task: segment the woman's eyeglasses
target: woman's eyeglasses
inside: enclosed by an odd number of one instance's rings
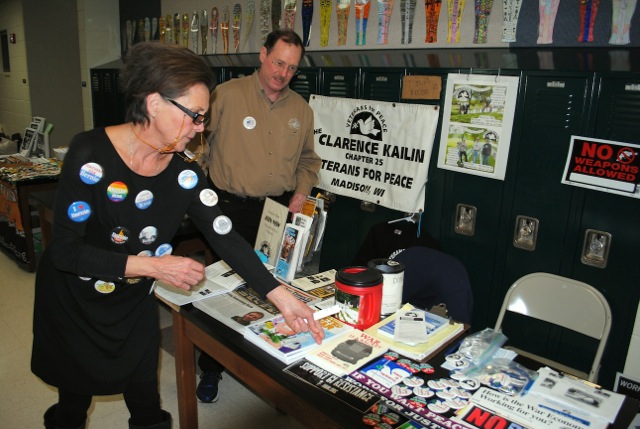
[[[196,125],[200,125],[208,122],[210,118],[208,116],[193,112],[176,101],[172,99],[164,98],[178,108],[191,118],[195,126]]]

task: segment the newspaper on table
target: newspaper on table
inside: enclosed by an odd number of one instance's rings
[[[204,279],[188,291],[176,288],[162,281],[155,281],[154,286],[156,295],[165,300],[180,306],[198,301],[207,298],[230,292],[242,285],[247,284],[225,261],[218,261],[205,268],[205,275]],[[272,271],[274,267],[267,264],[264,264],[267,269]]]
[[[245,284],[230,292],[210,297],[193,303],[195,307],[239,333],[243,333],[245,327],[261,322],[274,317],[279,314],[277,307],[270,302],[260,298],[255,291]]]

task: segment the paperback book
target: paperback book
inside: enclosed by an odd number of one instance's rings
[[[305,358],[318,366],[339,376],[342,376],[355,370],[370,361],[384,354],[388,349],[385,343],[357,329],[354,329],[335,341],[324,343],[310,352]]]
[[[275,266],[277,259],[277,252],[282,238],[288,215],[288,207],[285,206],[267,197],[265,201],[254,248],[265,257],[268,263]]]
[[[435,354],[442,348],[456,339],[467,329],[464,324],[455,322],[449,323],[439,331],[431,335],[427,342],[411,345],[402,342],[396,341],[386,335],[381,334],[379,330],[382,326],[388,324],[395,319],[396,315],[395,313],[364,331],[373,337],[381,340],[392,350],[413,360],[422,361]]]
[[[269,320],[248,326],[244,332],[244,338],[256,345],[278,359],[288,364],[300,359],[319,346],[313,337],[310,332],[301,332],[296,334],[287,324],[283,316],[279,315]],[[337,338],[348,333],[354,328],[332,317],[325,317],[319,321],[323,327],[325,335],[323,342],[331,342]]]
[[[285,227],[278,253],[275,268],[275,276],[288,283],[294,279],[297,267],[297,263],[302,250],[302,241],[304,233],[304,229],[298,226],[288,223]]]

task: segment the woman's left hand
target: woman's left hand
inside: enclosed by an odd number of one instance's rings
[[[319,321],[314,320],[313,315],[314,311],[308,306],[298,299],[281,285],[269,292],[266,296],[279,309],[286,321],[289,327],[297,333],[302,332],[310,332],[317,343],[320,345],[324,336],[324,331]]]

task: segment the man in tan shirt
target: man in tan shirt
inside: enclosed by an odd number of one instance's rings
[[[313,111],[304,99],[288,87],[290,81],[297,72],[299,62],[304,54],[304,48],[300,37],[292,30],[276,30],[268,35],[259,55],[261,66],[253,75],[225,82],[217,87],[211,98],[210,146],[208,173],[213,188],[218,195],[220,208],[231,219],[234,229],[253,245],[255,241],[265,198],[269,197],[288,207],[291,213],[300,212],[303,202],[317,182],[317,174],[321,165],[321,160],[314,150],[313,127]],[[213,402],[217,400],[218,384],[223,367],[204,353],[200,357],[198,363],[203,372],[196,393],[201,402]]]
[[[291,213],[298,213],[306,197],[317,182],[317,175],[322,161],[314,151],[313,128],[313,111],[302,97],[287,86],[297,71],[298,64],[304,52],[301,40],[295,32],[287,30],[278,30],[269,34],[259,56],[261,67],[251,76],[231,80],[218,86],[212,96],[210,131],[211,137],[208,174],[219,197],[222,210],[232,221],[234,226],[250,243],[254,244],[265,197],[270,197],[289,207]]]

